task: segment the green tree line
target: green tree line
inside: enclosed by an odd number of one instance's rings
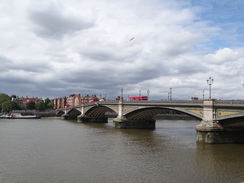
[[[14,95],[10,96],[6,95],[8,94],[0,93],[0,111],[3,112],[9,112],[13,110],[29,109],[32,110],[42,110],[53,109],[54,107],[54,105],[49,98],[47,98],[43,101],[39,101],[35,103],[36,102],[31,101],[29,102],[25,105],[21,105],[14,101],[12,101],[12,98],[16,98],[16,96]]]

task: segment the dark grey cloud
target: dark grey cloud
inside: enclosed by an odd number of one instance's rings
[[[0,71],[2,72],[6,71],[6,68],[10,68],[13,67],[14,64],[11,60],[11,59],[4,56],[0,55],[0,63],[1,67],[0,65]]]
[[[61,11],[53,9],[46,9],[48,10],[40,11],[33,11],[29,12],[29,18],[31,22],[35,25],[34,30],[34,32],[38,35],[42,37],[55,38],[59,38],[66,34],[69,34],[77,31],[81,31],[85,29],[87,29],[93,26],[94,26],[94,22],[95,21],[86,19],[86,17],[77,17],[69,15],[63,15]]]

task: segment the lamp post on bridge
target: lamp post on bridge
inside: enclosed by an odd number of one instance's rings
[[[147,90],[148,99],[149,101],[149,96],[150,90]]]
[[[209,99],[211,99],[211,86],[213,83],[214,79],[210,77],[209,78],[208,80],[207,78],[207,83],[209,86]]]
[[[121,88],[121,99],[123,102],[123,88]]]
[[[170,100],[171,102],[172,100],[172,88],[170,88],[169,96]]]
[[[243,89],[244,87],[244,83],[242,83]]]

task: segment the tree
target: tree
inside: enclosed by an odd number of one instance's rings
[[[54,107],[54,105],[49,98],[46,98],[44,102],[45,104],[45,109],[53,109]]]
[[[54,103],[53,102],[49,102],[47,105],[47,109],[54,109]]]
[[[4,102],[3,102],[2,106],[3,112],[11,112],[13,110],[20,110],[21,109],[18,103],[17,103],[13,101],[9,100]]]
[[[26,104],[26,108],[31,110],[34,109],[35,109],[35,104],[36,106],[35,102],[31,101]]]
[[[42,101],[40,101],[36,103],[35,108],[37,110],[45,110],[45,103]]]
[[[45,103],[45,107],[47,107],[47,104],[52,101],[48,98],[46,98],[44,102]]]
[[[0,96],[0,104],[4,103],[6,101],[10,100],[10,98],[7,94],[1,93]]]
[[[10,97],[6,94],[2,93],[0,95],[0,110],[2,110],[2,104],[7,101],[10,101]]]

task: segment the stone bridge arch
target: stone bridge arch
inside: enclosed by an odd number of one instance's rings
[[[168,114],[174,112],[182,114],[186,114],[195,118],[199,120],[200,121],[201,120],[200,113],[198,114],[191,111],[186,111],[188,110],[174,108],[168,107],[156,106],[158,107],[146,106],[148,107],[137,108],[139,109],[130,110],[129,112],[125,113],[121,116],[119,116],[113,120],[116,128],[128,128],[147,129],[155,129],[155,124],[156,120],[154,118],[155,115],[160,114]]]
[[[77,117],[78,122],[86,122],[103,123],[107,123],[108,121],[108,117],[110,117],[110,115],[114,115],[114,117],[117,116],[117,112],[108,106],[104,105],[93,105],[95,106],[90,106],[86,111],[85,109],[84,113]]]
[[[66,113],[62,110],[58,110],[56,113],[56,116],[61,116]]]
[[[75,108],[73,108],[68,111],[67,112],[68,117],[69,115],[69,119],[76,120],[79,115],[81,115],[81,111]]]
[[[222,127],[226,129],[234,129],[236,128],[241,129],[241,127],[244,131],[244,117],[243,115],[239,115],[234,117],[223,118],[219,120],[218,121],[218,122],[221,126]]]
[[[230,107],[215,105],[217,106],[213,106],[213,111],[212,109],[213,117],[213,122],[215,126],[218,125],[219,129],[224,130],[234,130],[237,128],[240,130],[244,130],[244,110],[242,106],[228,106]]]
[[[113,109],[108,106],[104,105],[96,105],[98,106],[94,106],[88,109],[83,115],[85,115],[87,117],[91,117],[95,118],[106,117],[108,113],[118,114],[117,113],[114,109]]]
[[[77,108],[65,108],[64,110],[60,110],[57,112],[57,116],[61,116],[64,118],[62,119],[73,120],[77,120],[77,118],[80,114],[81,116],[81,111]]]
[[[136,109],[124,114],[124,117],[129,120],[134,120],[138,121],[143,120],[153,120],[156,115],[159,114],[185,114],[198,120],[200,120],[202,119],[200,115],[198,115],[195,113],[185,110],[172,108],[162,107],[146,107],[144,108]]]

